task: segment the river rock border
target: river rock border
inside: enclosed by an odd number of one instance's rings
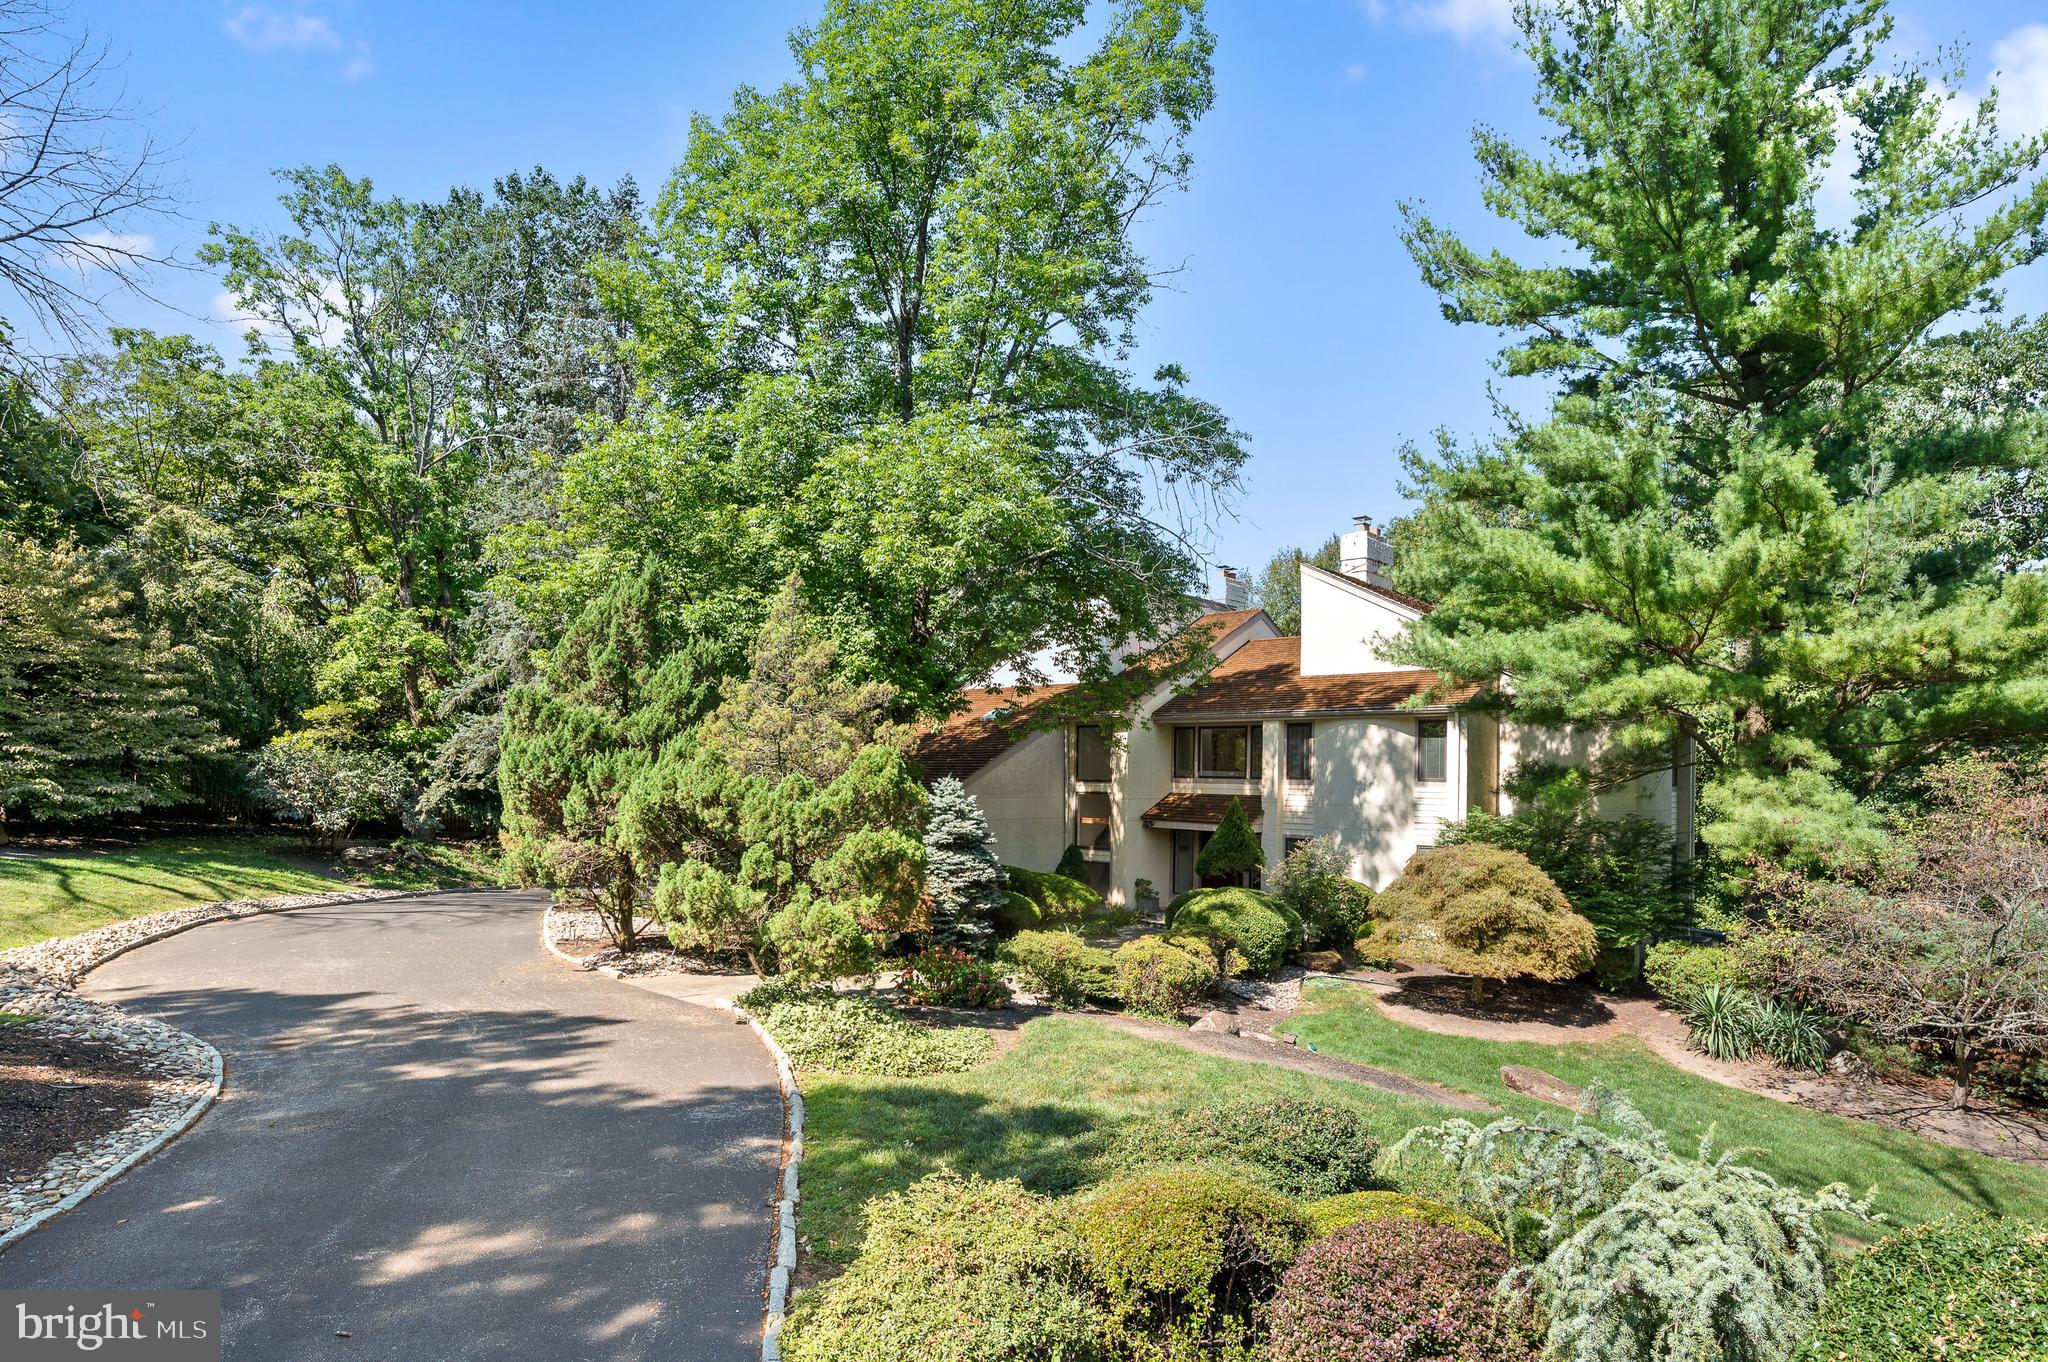
[[[35,1028],[110,1045],[138,1058],[160,1081],[160,1094],[131,1113],[125,1125],[56,1156],[18,1184],[0,1185],[0,1250],[73,1207],[187,1130],[220,1094],[224,1079],[223,1059],[213,1045],[174,1027],[77,996],[76,981],[103,963],[138,947],[208,923],[294,909],[402,897],[413,891],[374,889],[215,902],[138,916],[82,933],[0,952],[0,1010],[30,1016]]]

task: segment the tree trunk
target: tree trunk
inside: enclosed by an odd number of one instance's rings
[[[1955,1047],[1952,1071],[1953,1090],[1950,1105],[1955,1108],[1965,1108],[1968,1104],[1977,1057],[1973,1049],[1959,1044]]]
[[[1481,1004],[1485,998],[1484,988],[1486,981],[1483,976],[1470,976],[1470,1001],[1474,1004]]]
[[[6,812],[5,808],[0,808],[0,846],[9,845],[11,841],[6,822]]]

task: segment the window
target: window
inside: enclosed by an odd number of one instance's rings
[[[1087,792],[1077,795],[1073,841],[1085,850],[1108,850],[1111,842],[1111,797],[1105,792]]]
[[[1200,730],[1200,775],[1246,777],[1248,768],[1248,749],[1247,730],[1242,727],[1204,728]]]
[[[1099,725],[1078,725],[1075,730],[1075,779],[1088,782],[1108,782],[1111,778],[1109,754]]]
[[[1312,751],[1313,725],[1309,723],[1289,723],[1286,729],[1286,779],[1292,782],[1309,783],[1312,779]]]
[[[1305,837],[1284,837],[1283,858],[1291,856],[1299,849],[1309,844],[1312,839]]]
[[[1198,731],[1192,727],[1177,727],[1174,731],[1174,749],[1173,774],[1177,777],[1192,777],[1196,775]]]
[[[1446,778],[1447,736],[1447,721],[1440,719],[1418,720],[1417,729],[1418,742],[1416,779],[1422,782],[1443,782]]]

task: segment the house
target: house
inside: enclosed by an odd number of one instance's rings
[[[1135,902],[1143,881],[1163,900],[1196,885],[1195,860],[1234,797],[1248,813],[1273,867],[1300,841],[1329,836],[1350,859],[1353,878],[1383,889],[1417,850],[1433,845],[1443,825],[1473,810],[1512,812],[1503,779],[1525,760],[1587,764],[1598,754],[1599,734],[1529,726],[1480,703],[1483,687],[1438,687],[1438,675],[1389,660],[1385,644],[1431,607],[1391,585],[1392,546],[1366,518],[1342,538],[1340,571],[1301,566],[1301,634],[1282,637],[1266,612],[1249,606],[1243,581],[1226,569],[1224,599],[1192,622],[1211,635],[1216,664],[1193,686],[1164,684],[1140,699],[1121,743],[1106,739],[1100,725],[1033,723],[1047,701],[1068,687],[994,688],[969,691],[966,709],[923,737],[916,753],[929,777],[956,775],[980,801],[1005,862],[1042,870],[1056,865],[1070,843],[1080,846],[1093,884],[1115,902]],[[1603,792],[1596,807],[1603,816],[1637,815],[1662,822],[1685,849],[1693,838],[1689,760]]]

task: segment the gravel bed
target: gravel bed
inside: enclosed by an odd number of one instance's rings
[[[18,1180],[0,1183],[0,1245],[22,1227],[183,1126],[214,1095],[219,1076],[219,1055],[210,1044],[168,1025],[78,996],[72,989],[78,979],[97,966],[133,948],[206,923],[304,907],[401,897],[409,891],[373,889],[216,902],[137,916],[79,934],[0,951],[0,1010],[33,1018],[17,1025],[41,1034],[96,1043],[127,1056],[152,1085],[152,1099],[131,1111],[119,1129],[78,1143]]]
[[[1278,968],[1270,979],[1230,979],[1223,984],[1223,992],[1234,1001],[1262,1010],[1289,1014],[1299,1009],[1306,970],[1290,965]]]

